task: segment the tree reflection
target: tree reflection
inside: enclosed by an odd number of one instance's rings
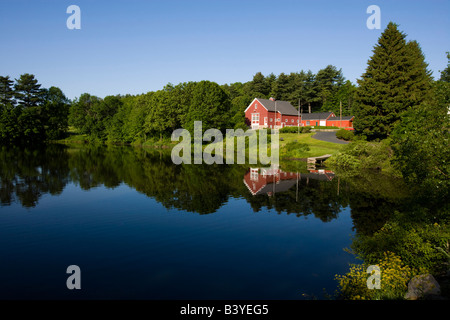
[[[63,146],[51,145],[45,148],[32,150],[31,149],[11,148],[1,147],[0,152],[0,201],[1,205],[8,205],[15,201],[19,202],[25,207],[35,207],[41,196],[48,193],[52,195],[57,195],[61,193],[69,180],[68,175],[69,170],[67,162],[68,160],[68,154]]]
[[[153,198],[169,209],[175,209],[202,214],[214,213],[232,197],[245,199],[256,213],[266,208],[279,213],[294,214],[299,217],[312,215],[325,222],[336,219],[344,207],[350,207],[354,225],[357,231],[369,235],[378,229],[409,194],[401,180],[382,176],[378,173],[363,172],[351,173],[336,173],[326,170],[310,170],[304,169],[294,172],[284,171],[280,168],[249,168],[243,165],[173,165],[169,152],[137,148],[110,146],[68,147],[60,145],[50,145],[45,148],[33,150],[14,148],[0,148],[0,200],[2,205],[9,205],[14,202],[18,202],[25,207],[35,207],[43,194],[59,195],[70,181],[84,190],[102,186],[113,189],[123,183],[148,196]]]

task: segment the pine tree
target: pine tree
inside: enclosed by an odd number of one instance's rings
[[[41,90],[41,86],[38,82],[34,75],[26,73],[21,75],[19,79],[16,79],[16,83],[14,88],[15,92],[14,94],[20,105],[24,107],[33,107],[38,105],[42,100],[43,90]]]
[[[253,93],[259,97],[264,98],[270,93],[270,87],[267,82],[264,76],[261,72],[257,72],[254,76],[250,87]]]
[[[10,76],[0,76],[0,104],[3,105],[12,104],[14,106],[15,102],[13,98],[14,97],[13,82],[9,77]]]
[[[273,85],[270,95],[278,100],[287,100],[289,99],[289,95],[290,77],[284,73],[281,73],[277,78],[274,84]]]
[[[373,50],[373,54],[368,63],[366,71],[358,81],[359,87],[357,91],[355,102],[355,121],[354,125],[357,132],[366,136],[370,140],[387,138],[403,113],[408,107],[418,105],[426,99],[430,92],[432,82],[431,73],[427,68],[422,51],[416,41],[407,42],[405,34],[399,31],[396,24],[390,22],[380,37]]]
[[[442,72],[441,70],[441,75],[439,80],[442,81],[446,82],[450,82],[450,52],[446,52],[448,61],[447,66]]]

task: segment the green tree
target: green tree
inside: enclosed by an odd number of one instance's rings
[[[40,144],[46,140],[45,135],[44,123],[43,118],[42,111],[41,107],[34,106],[25,108],[21,106],[17,108],[19,110],[19,114],[17,118],[17,127],[19,131],[20,141],[23,144]]]
[[[450,52],[446,52],[448,61],[447,66],[442,72],[441,70],[441,75],[439,80],[442,81],[446,82],[450,82]]]
[[[48,89],[45,89],[43,95],[44,102],[43,105],[43,119],[46,139],[55,140],[62,137],[63,134],[67,131],[68,125],[68,116],[70,101],[64,94],[61,89],[53,86]]]
[[[419,46],[415,41],[407,42],[405,34],[399,31],[396,24],[390,22],[378,40],[365,72],[358,81],[359,86],[355,101],[355,120],[354,125],[357,133],[365,135],[369,140],[376,139],[383,139],[389,136],[393,128],[400,118],[405,110],[410,106],[418,105],[426,99],[430,92],[432,79]]]
[[[39,105],[42,101],[42,97],[43,91],[40,85],[34,75],[26,73],[20,76],[19,79],[16,79],[16,83],[14,87],[14,95],[20,105],[24,107],[34,107]]]
[[[7,105],[9,104],[14,105],[15,103],[14,97],[13,80],[11,80],[9,76],[0,76],[0,105]]]
[[[266,98],[270,93],[271,87],[269,83],[267,81],[265,77],[261,72],[257,72],[254,76],[252,82],[251,80],[250,89],[255,97]]]
[[[303,110],[303,112],[307,111],[308,112],[312,111],[314,107],[319,101],[320,99],[317,94],[316,77],[312,72],[310,69],[306,74],[306,78],[304,87],[304,91],[305,103],[307,106],[307,110]]]
[[[182,118],[182,127],[193,133],[194,121],[202,121],[202,129],[205,130],[211,128],[215,128],[221,130],[225,129],[230,124],[229,119],[223,116],[227,115],[231,105],[229,98],[225,91],[216,83],[208,81],[201,81],[196,84],[194,89],[193,89],[188,111]]]
[[[400,122],[395,128],[392,135],[392,144],[395,151],[394,165],[401,171],[404,179],[428,191],[426,194],[429,200],[438,196],[440,205],[448,205],[448,201],[450,182],[450,150],[449,146],[450,130],[449,126],[450,118],[448,113],[450,102],[450,83],[446,82],[438,81],[434,84],[433,97],[420,105],[409,108],[404,114]]]
[[[103,99],[101,99],[93,103],[87,118],[87,125],[89,134],[95,139],[102,141],[107,140],[107,133],[111,125],[111,122],[114,116],[120,107],[122,103],[119,96],[108,96]]]
[[[323,106],[322,111],[330,111],[334,112],[336,116],[340,116],[340,103],[342,103],[342,116],[353,115],[352,110],[354,98],[355,96],[356,86],[348,80],[344,84],[339,87],[337,91],[330,96],[327,104]]]
[[[18,124],[18,117],[20,113],[20,108],[16,108],[10,104],[0,107],[0,142],[2,145],[6,145],[15,143],[19,141],[21,135]]]
[[[151,102],[151,107],[150,111],[145,120],[144,129],[149,133],[154,132],[159,134],[160,141],[166,133],[171,133],[175,128],[177,121],[175,106],[172,102],[171,96],[173,95],[171,91],[172,87],[166,87],[166,90],[156,91],[152,96]]]
[[[290,77],[284,73],[281,73],[277,78],[272,87],[272,89],[270,95],[278,100],[287,100],[289,99]]]
[[[341,68],[339,71],[335,66],[329,65],[323,69],[319,70],[315,78],[315,85],[317,89],[317,98],[320,99],[321,107],[322,111],[329,111],[332,107],[334,102],[330,99],[337,93],[340,88],[344,83],[344,79]]]
[[[69,114],[69,125],[75,127],[79,132],[84,134],[87,133],[91,133],[88,125],[88,121],[93,115],[93,110],[92,112],[93,105],[99,101],[98,97],[91,95],[87,93],[84,93],[71,104]]]

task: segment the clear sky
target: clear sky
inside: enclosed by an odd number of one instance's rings
[[[289,0],[270,1],[264,0],[190,0],[178,1],[146,0],[111,1],[95,0],[0,0],[0,75],[17,78],[24,73],[33,73],[44,87],[58,86],[71,100],[86,92],[102,97],[117,94],[138,94],[161,89],[168,83],[209,80],[220,84],[249,81],[258,70],[265,75],[312,70],[316,72],[330,64],[342,69],[345,78],[355,83],[364,71],[374,45],[389,21],[399,24],[399,29],[407,34],[407,40],[418,40],[435,79],[447,64],[445,51],[450,51],[450,0],[444,0],[344,0]],[[81,30],[69,30],[65,24],[70,15],[66,13],[67,6],[77,4],[81,10]],[[378,5],[381,10],[381,29],[369,30],[365,24],[370,15],[366,12],[368,5]]]

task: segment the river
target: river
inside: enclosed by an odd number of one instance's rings
[[[169,153],[130,147],[69,147],[55,144],[41,149],[0,148],[0,257],[0,299],[275,299],[280,300],[327,299],[334,294],[337,287],[334,275],[347,273],[350,264],[360,261],[344,249],[349,247],[355,233],[368,233],[381,226],[405,195],[399,181],[375,173],[362,176],[339,175],[328,169],[313,170],[282,163],[280,167],[254,167],[242,165],[173,165]],[[66,269],[72,265],[79,266],[78,280],[81,290],[68,290],[67,281],[71,275]]]

